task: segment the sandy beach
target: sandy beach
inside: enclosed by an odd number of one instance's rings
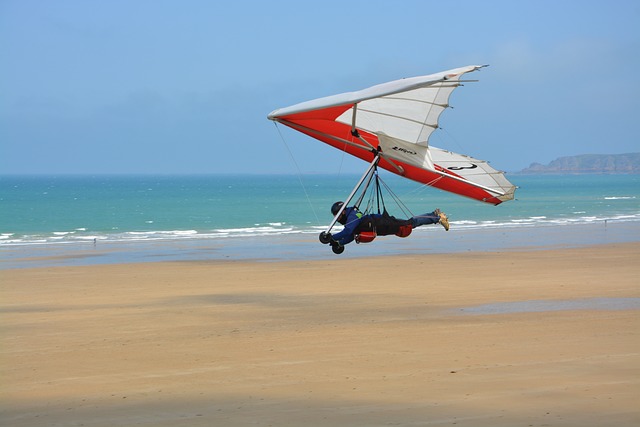
[[[393,425],[526,426],[640,426],[640,243],[623,243],[569,249],[440,254],[285,262],[218,261],[210,262],[169,262],[18,269],[0,271],[1,354],[1,426],[374,426]]]

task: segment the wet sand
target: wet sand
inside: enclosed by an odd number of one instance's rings
[[[0,425],[15,426],[244,426],[248,425],[305,426],[457,425],[468,426],[634,426],[640,424],[640,309],[635,305],[640,294],[640,242],[570,249],[421,255],[285,262],[171,262],[38,268],[0,271],[2,343],[0,350]],[[478,307],[493,307],[519,303],[534,309],[487,312]]]

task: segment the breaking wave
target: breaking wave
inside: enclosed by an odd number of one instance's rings
[[[32,234],[6,233],[0,234],[0,246],[21,245],[59,244],[113,242],[172,241],[200,239],[210,239],[245,238],[302,234],[317,234],[325,230],[325,226],[309,225],[302,226],[289,224],[285,222],[275,222],[263,224],[255,224],[251,227],[221,228],[206,230],[162,230],[113,232],[97,232],[84,228],[78,228],[68,231],[61,230],[48,233]],[[584,224],[622,222],[640,221],[640,213],[615,215],[608,217],[587,215],[571,217],[532,216],[523,218],[518,218],[494,220],[458,220],[450,217],[451,231],[458,231],[478,229],[524,228],[540,226],[558,226],[578,224]],[[430,230],[428,226],[420,228],[421,232]]]

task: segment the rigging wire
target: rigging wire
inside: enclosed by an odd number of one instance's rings
[[[283,135],[280,129],[277,125],[277,122],[274,121],[274,126],[275,126],[286,149],[296,169],[299,182],[305,194],[305,196],[314,215],[316,220],[316,223],[319,227],[321,224],[319,218],[315,210],[308,193],[302,179],[302,174],[299,166],[294,157],[292,152]]]
[[[362,212],[366,214],[373,213],[376,211],[381,214],[388,211],[384,198],[384,193],[387,193],[406,217],[409,218],[414,216],[411,210],[407,205],[403,203],[399,196],[393,192],[387,183],[379,176],[377,168],[372,171],[372,172],[363,188],[360,196],[354,206],[359,209],[366,196],[368,195],[366,206]],[[370,183],[375,179],[375,183],[372,187]]]
[[[346,156],[346,152],[347,144],[346,141],[342,150],[342,155],[340,161],[340,163],[338,169],[338,176],[341,176],[344,163],[344,160]]]
[[[413,217],[414,215],[410,209],[402,201],[380,177],[379,181],[387,192],[388,192],[391,197],[399,208],[407,218]],[[383,205],[384,207],[384,202]]]

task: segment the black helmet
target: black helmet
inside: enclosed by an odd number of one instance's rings
[[[332,205],[331,210],[332,215],[336,216],[344,204],[342,201],[337,201],[339,202],[336,202]]]

